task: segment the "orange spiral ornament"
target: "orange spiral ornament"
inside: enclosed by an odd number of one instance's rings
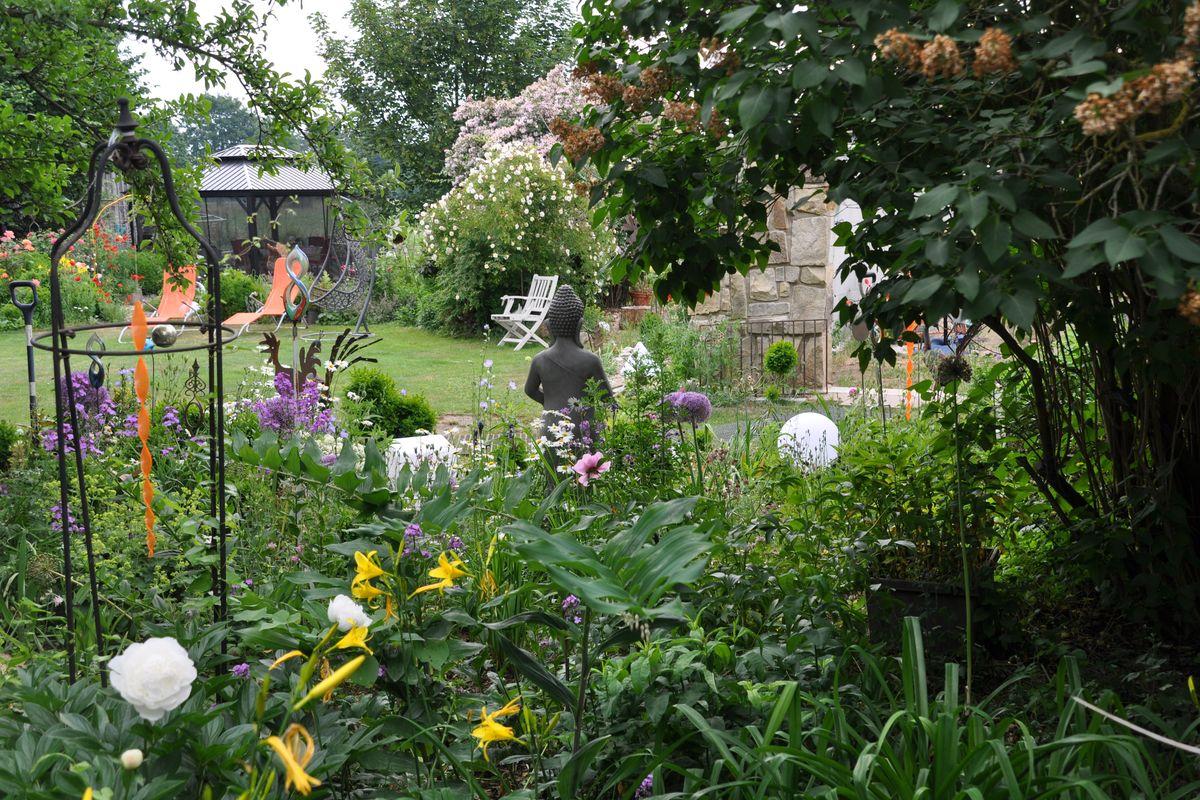
[[[139,405],[137,432],[142,445],[140,460],[142,479],[142,496],[145,507],[145,516],[146,540],[149,558],[154,556],[156,542],[155,527],[156,518],[153,508],[154,488],[151,478],[151,470],[153,461],[149,445],[151,421],[147,404],[149,395],[150,379],[148,367],[144,356],[139,356],[135,367],[134,386]],[[130,329],[135,350],[144,351],[148,332],[148,325],[142,302],[138,301],[134,306]]]

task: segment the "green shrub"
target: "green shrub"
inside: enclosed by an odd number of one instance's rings
[[[796,347],[789,341],[783,340],[774,343],[767,349],[764,360],[764,366],[766,370],[780,380],[796,369],[799,359]]]
[[[419,430],[432,431],[436,428],[436,416],[430,404],[420,395],[401,393],[390,376],[377,369],[368,367],[358,367],[351,371],[346,393],[371,419],[375,432],[397,438],[411,436]]]
[[[13,449],[19,437],[19,433],[16,427],[10,423],[0,420],[0,473],[7,472],[12,462]]]
[[[600,274],[615,251],[614,239],[608,228],[592,226],[586,200],[574,193],[564,169],[548,164],[539,154],[531,150],[492,154],[472,170],[463,182],[422,213],[420,225],[436,314],[422,314],[422,320],[453,334],[474,334],[503,308],[503,295],[524,295],[534,274],[559,275],[559,284],[571,284],[586,304],[597,292]]]
[[[249,310],[248,306],[250,295],[256,293],[259,300],[265,300],[265,287],[258,279],[244,272],[234,269],[224,269],[221,273],[221,296],[223,309],[221,318],[227,318],[231,315]]]
[[[407,325],[418,325],[420,305],[431,288],[419,273],[418,266],[423,255],[423,246],[418,229],[412,228],[407,231],[404,242],[389,251],[383,253],[376,259],[376,278],[368,314],[371,322],[381,322],[392,321]]]

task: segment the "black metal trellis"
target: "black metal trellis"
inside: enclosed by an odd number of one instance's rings
[[[54,244],[50,267],[51,331],[32,338],[34,346],[53,354],[55,398],[56,453],[60,491],[66,633],[65,644],[70,682],[77,678],[75,643],[74,572],[72,561],[71,484],[68,462],[67,428],[69,424],[73,443],[74,487],[79,507],[78,528],[84,543],[98,658],[104,657],[104,639],[79,418],[71,376],[71,355],[86,357],[90,360],[89,380],[103,382],[102,358],[149,355],[149,350],[105,350],[93,341],[85,348],[73,347],[71,342],[82,333],[96,336],[106,330],[120,330],[125,323],[66,326],[58,270],[60,260],[98,217],[104,178],[111,165],[127,173],[157,164],[170,210],[183,229],[199,244],[206,271],[207,303],[203,320],[174,324],[182,330],[199,330],[199,343],[170,347],[170,352],[206,351],[208,372],[207,412],[210,484],[210,512],[217,526],[214,544],[219,550],[218,566],[214,570],[213,591],[220,597],[214,615],[219,622],[226,618],[228,609],[226,576],[227,556],[222,348],[232,330],[220,324],[220,273],[218,253],[185,217],[178,201],[168,159],[156,141],[136,136],[137,124],[125,99],[120,99],[118,120],[110,138],[94,147],[89,167],[86,204],[82,214]],[[105,682],[105,671],[100,671],[101,682]]]

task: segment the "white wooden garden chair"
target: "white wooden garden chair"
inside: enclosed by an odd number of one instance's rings
[[[558,276],[548,276],[534,275],[527,296],[503,296],[505,306],[501,313],[492,315],[491,319],[505,329],[506,333],[498,344],[515,343],[515,350],[520,350],[531,338],[544,347],[548,344],[535,333],[544,321],[558,284]]]

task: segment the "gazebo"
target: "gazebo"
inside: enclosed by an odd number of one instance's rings
[[[262,248],[254,243],[262,239],[299,244],[314,265],[323,263],[331,235],[330,200],[337,195],[332,180],[323,171],[297,166],[298,153],[282,148],[265,149],[252,144],[239,144],[213,154],[214,163],[205,170],[200,185],[201,211],[206,237],[225,254],[233,255],[233,264],[257,273],[263,271],[266,261]],[[258,156],[267,154],[282,161],[275,174],[261,173]]]

